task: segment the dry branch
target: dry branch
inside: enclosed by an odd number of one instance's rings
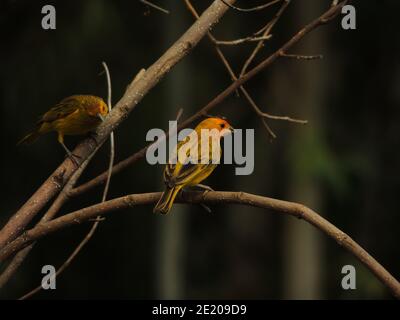
[[[149,1],[145,0],[138,0],[144,4],[149,6],[166,14],[169,14],[169,10],[167,10]]]
[[[216,44],[219,45],[229,46],[233,46],[241,44],[248,42],[253,42],[269,40],[272,36],[273,35],[268,35],[270,36],[260,36],[262,37],[254,36],[250,36],[243,38],[232,40],[216,40]]]
[[[239,204],[273,210],[277,212],[291,215],[295,217],[303,219],[317,228],[333,239],[341,246],[345,248],[365,265],[392,293],[396,298],[400,299],[400,283],[381,265],[366,251],[349,236],[331,223],[306,206],[296,203],[240,192],[220,192],[210,191],[205,193],[199,192],[186,192],[178,197],[175,202],[197,204]],[[117,212],[124,209],[141,205],[147,205],[156,203],[161,195],[161,193],[145,193],[129,195],[104,202],[68,214],[43,224],[39,224],[32,229],[26,232],[0,251],[0,261],[3,261],[14,253],[33,242],[47,235],[66,227],[82,223],[90,219],[99,215],[104,215]]]
[[[281,17],[283,13],[286,9],[290,3],[291,0],[283,0],[283,4],[282,5],[274,17],[264,28],[259,31],[257,32],[262,34],[263,37],[270,35],[271,32],[273,28],[278,21]],[[255,57],[262,48],[264,45],[264,41],[262,40],[257,43],[257,45],[248,58],[245,62],[241,70],[240,75],[239,77],[243,76],[254,59]]]
[[[233,9],[240,12],[253,12],[262,10],[278,2],[283,1],[281,0],[273,0],[262,5],[257,6],[250,8],[241,8],[233,5],[229,3],[225,0],[221,0],[224,4]]]

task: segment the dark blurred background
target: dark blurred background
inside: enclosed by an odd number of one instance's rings
[[[341,17],[304,38],[291,52],[301,54],[323,54],[323,60],[305,61],[281,59],[245,85],[259,105],[266,112],[310,120],[306,126],[276,121],[268,121],[278,137],[270,144],[260,121],[243,98],[233,95],[212,112],[228,118],[235,128],[255,128],[255,172],[248,176],[234,176],[234,166],[222,164],[206,182],[216,190],[238,190],[303,203],[312,208],[354,238],[396,277],[400,279],[399,216],[398,204],[400,151],[399,147],[400,115],[399,12],[400,2],[395,0],[352,1],[357,11],[357,29],[345,31],[340,27]],[[40,299],[97,298],[212,298],[322,299],[391,298],[390,294],[360,262],[329,238],[303,221],[265,210],[236,206],[213,206],[211,215],[197,206],[175,205],[170,216],[153,215],[151,206],[138,207],[108,216],[92,239],[69,268],[57,280],[57,289],[39,292],[35,297]],[[98,95],[106,99],[107,87],[100,62],[106,61],[111,71],[114,103],[122,96],[127,85],[141,68],[147,68],[194,22],[183,1],[154,1],[171,11],[168,16],[137,1],[105,0],[62,1],[0,0],[1,67],[0,88],[1,127],[1,226],[19,208],[64,158],[64,152],[52,134],[43,137],[32,146],[16,147],[17,141],[32,129],[37,117],[63,98],[77,93]],[[116,132],[116,162],[146,146],[145,133],[153,127],[166,128],[181,106],[184,110],[184,119],[204,105],[229,84],[231,80],[208,39],[204,38],[191,54],[180,63],[147,95]],[[41,267],[47,263],[59,267],[90,228],[88,223],[63,230],[40,241],[14,277],[0,293],[0,298],[15,299],[41,283]],[[258,61],[274,51],[304,25],[326,10],[332,1],[293,0],[258,57]],[[152,192],[162,188],[162,166],[149,166],[144,159],[125,171],[112,177],[109,198],[132,193]],[[240,13],[230,10],[212,31],[218,39],[227,40],[248,36],[265,24],[275,13],[279,6],[255,13]],[[255,44],[223,47],[224,52],[238,73]],[[107,142],[93,160],[79,182],[84,182],[106,169],[109,149]],[[69,202],[62,210],[61,214],[101,201],[102,188],[99,187]],[[357,269],[357,289],[345,291],[341,287],[341,268],[349,263]],[[56,6],[56,30],[43,30],[41,9],[46,3]],[[212,1],[194,0],[193,5],[203,11]],[[266,1],[238,1],[237,6],[250,7]],[[66,137],[66,144],[73,148],[80,137]]]

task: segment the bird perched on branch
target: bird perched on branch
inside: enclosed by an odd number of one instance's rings
[[[179,191],[186,187],[197,186],[210,190],[212,189],[199,183],[205,179],[213,172],[220,160],[221,154],[221,150],[220,141],[222,137],[232,132],[233,128],[225,119],[214,117],[203,120],[197,125],[193,132],[177,145],[176,152],[171,157],[169,162],[166,166],[164,172],[164,180],[166,188],[153,211],[165,214],[169,212]],[[201,136],[205,130],[209,135]],[[175,158],[175,163],[171,162],[171,158]]]
[[[74,95],[64,99],[54,107],[40,117],[36,124],[36,128],[29,134],[19,141],[18,144],[32,144],[37,138],[43,134],[53,131],[57,132],[58,136],[58,142],[63,146],[69,157],[73,160],[71,151],[64,145],[64,135],[81,135],[93,130],[104,120],[104,116],[108,114],[108,108],[105,102],[99,97],[88,95]]]

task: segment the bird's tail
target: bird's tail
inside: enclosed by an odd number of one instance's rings
[[[34,142],[40,135],[40,134],[38,130],[35,130],[27,135],[18,142],[17,145],[26,144],[30,144]]]
[[[156,205],[153,210],[154,213],[158,213],[167,214],[170,210],[177,195],[181,188],[182,187],[175,187],[171,188],[167,187],[167,189],[162,194],[160,199]]]

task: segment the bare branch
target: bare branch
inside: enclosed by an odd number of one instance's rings
[[[264,128],[269,136],[270,137],[269,142],[272,142],[272,140],[277,138],[276,134],[273,131],[268,124],[264,118],[261,118],[261,122],[262,122]]]
[[[291,215],[295,217],[303,219],[333,239],[355,257],[361,261],[392,293],[396,298],[400,299],[400,283],[377,261],[348,235],[312,210],[301,204],[240,192],[221,192],[209,191],[205,193],[199,192],[187,192],[178,196],[175,202],[195,204],[239,204],[272,210],[276,212]],[[60,217],[43,224],[40,224],[29,230],[15,240],[0,251],[0,261],[4,261],[8,257],[30,243],[66,227],[82,223],[90,219],[99,215],[104,215],[117,212],[122,209],[131,208],[140,205],[147,205],[156,203],[161,195],[161,193],[157,192],[155,193],[133,194],[111,200],[82,209]],[[127,212],[132,212],[132,210],[127,210]]]
[[[257,105],[252,98],[248,93],[247,90],[243,88],[242,91],[244,95],[249,102],[250,105],[254,110],[258,116],[269,119],[286,121],[294,123],[302,124],[306,124],[309,122],[306,120],[295,119],[287,116],[280,116],[272,115],[268,113],[261,111],[261,110]]]
[[[102,201],[103,202],[105,201],[108,193],[109,187],[110,182],[112,174],[112,169],[114,164],[115,154],[115,142],[114,133],[115,132],[111,131],[110,136],[110,155],[108,171],[107,175],[106,184],[103,192]],[[108,93],[108,97],[107,101],[109,113],[111,113],[112,109],[112,89],[110,73],[107,65],[105,62],[101,62],[106,72],[107,80]],[[98,221],[95,222],[98,223]]]
[[[310,60],[323,59],[323,55],[304,55],[290,54],[286,54],[284,53],[280,56],[287,58],[289,58],[299,60]]]
[[[221,0],[223,3],[232,9],[242,12],[250,12],[259,11],[264,9],[278,2],[283,1],[281,0],[273,0],[265,4],[250,8],[240,8],[231,4],[230,4],[224,0]]]
[[[333,15],[327,16],[322,20],[323,25],[324,24],[329,22],[338,16],[341,12],[341,10],[335,10],[332,14]],[[339,0],[335,1],[336,0],[333,0],[331,4],[331,8],[339,7],[340,9],[344,7],[348,2],[350,0],[341,0],[343,1],[339,3]]]
[[[274,17],[263,29],[258,32],[264,32],[261,34],[265,37],[268,36],[271,32],[273,28],[280,18],[290,3],[291,0],[282,0],[284,1],[282,5]],[[257,54],[261,49],[264,45],[264,41],[260,40],[248,58],[245,62],[240,73],[240,77],[242,77],[246,72],[249,66],[254,59]]]
[[[218,45],[222,45],[229,46],[242,44],[247,42],[251,42],[264,41],[269,39],[273,36],[271,35],[267,35],[269,36],[259,36],[261,37],[254,36],[250,36],[243,38],[234,40],[226,41],[217,40],[214,42]]]
[[[178,111],[175,121],[178,122],[179,122],[180,119],[183,113],[183,108],[180,108]]]
[[[141,2],[149,6],[166,14],[167,14],[171,13],[167,10],[157,5],[156,5],[149,1],[145,0],[138,0]]]

